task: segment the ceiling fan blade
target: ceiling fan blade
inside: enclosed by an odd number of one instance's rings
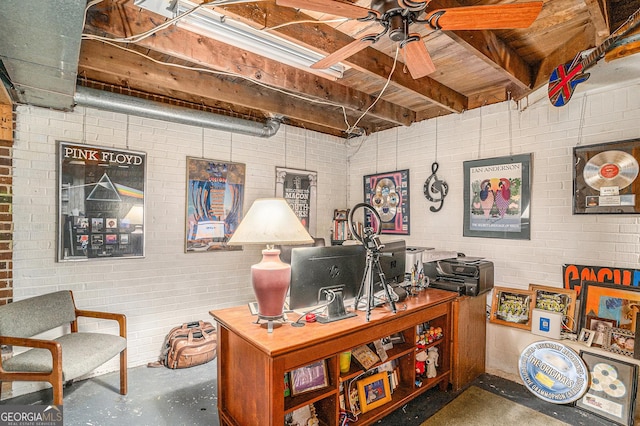
[[[276,5],[325,13],[354,19],[367,17],[369,9],[351,3],[347,3],[337,0],[276,0]]]
[[[426,76],[432,73],[436,70],[435,66],[427,49],[419,34],[409,34],[409,41],[403,44],[402,47],[405,63],[411,75],[415,80]]]
[[[371,34],[355,40],[315,63],[310,66],[313,69],[325,69],[347,58],[373,44],[375,41],[376,34]]]
[[[529,27],[538,16],[542,8],[543,2],[528,2],[524,3],[459,7],[447,9],[441,9],[431,12],[427,15],[426,20],[431,27],[435,29],[450,30],[469,30],[526,28]]]

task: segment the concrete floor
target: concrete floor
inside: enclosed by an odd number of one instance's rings
[[[217,402],[216,359],[208,364],[181,370],[172,370],[162,367],[158,368],[138,367],[129,369],[129,395],[123,396],[118,393],[119,373],[112,373],[75,383],[64,390],[64,426],[172,426],[201,425],[216,426],[220,424],[217,413]],[[473,384],[481,388],[546,414],[571,425],[598,426],[611,425],[607,421],[571,406],[550,404],[532,395],[523,385],[496,376],[485,374],[476,379]],[[426,392],[408,404],[378,422],[381,425],[417,426],[457,396],[459,392],[440,392],[437,387]],[[52,390],[45,390],[1,401],[1,405],[51,404]],[[509,424],[505,418],[505,425]]]

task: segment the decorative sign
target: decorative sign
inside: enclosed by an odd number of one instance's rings
[[[589,383],[588,376],[588,371],[584,362],[577,353],[565,345],[552,341],[540,341],[527,346],[520,355],[519,364],[519,372],[525,386],[530,391],[536,396],[545,401],[557,404],[564,404],[576,401],[586,392]]]
[[[580,265],[570,264],[563,264],[563,282],[564,288],[577,290],[579,295],[582,281],[590,281],[615,284],[625,286],[640,287],[640,270],[622,268]]]
[[[276,167],[276,196],[284,198],[303,225],[313,236],[315,230],[316,200],[317,196],[317,172]]]

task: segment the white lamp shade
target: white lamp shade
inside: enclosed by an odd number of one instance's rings
[[[287,203],[284,198],[264,198],[255,200],[251,207],[228,242],[229,245],[257,244],[267,245],[280,244],[306,244],[314,241]]]

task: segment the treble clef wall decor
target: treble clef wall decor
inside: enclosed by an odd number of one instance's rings
[[[439,163],[435,162],[432,165],[432,173],[425,182],[423,189],[425,197],[432,202],[438,202],[441,204],[437,207],[431,206],[430,209],[433,212],[437,212],[441,210],[445,198],[448,192],[448,186],[446,182],[438,179],[436,173],[439,167]]]

